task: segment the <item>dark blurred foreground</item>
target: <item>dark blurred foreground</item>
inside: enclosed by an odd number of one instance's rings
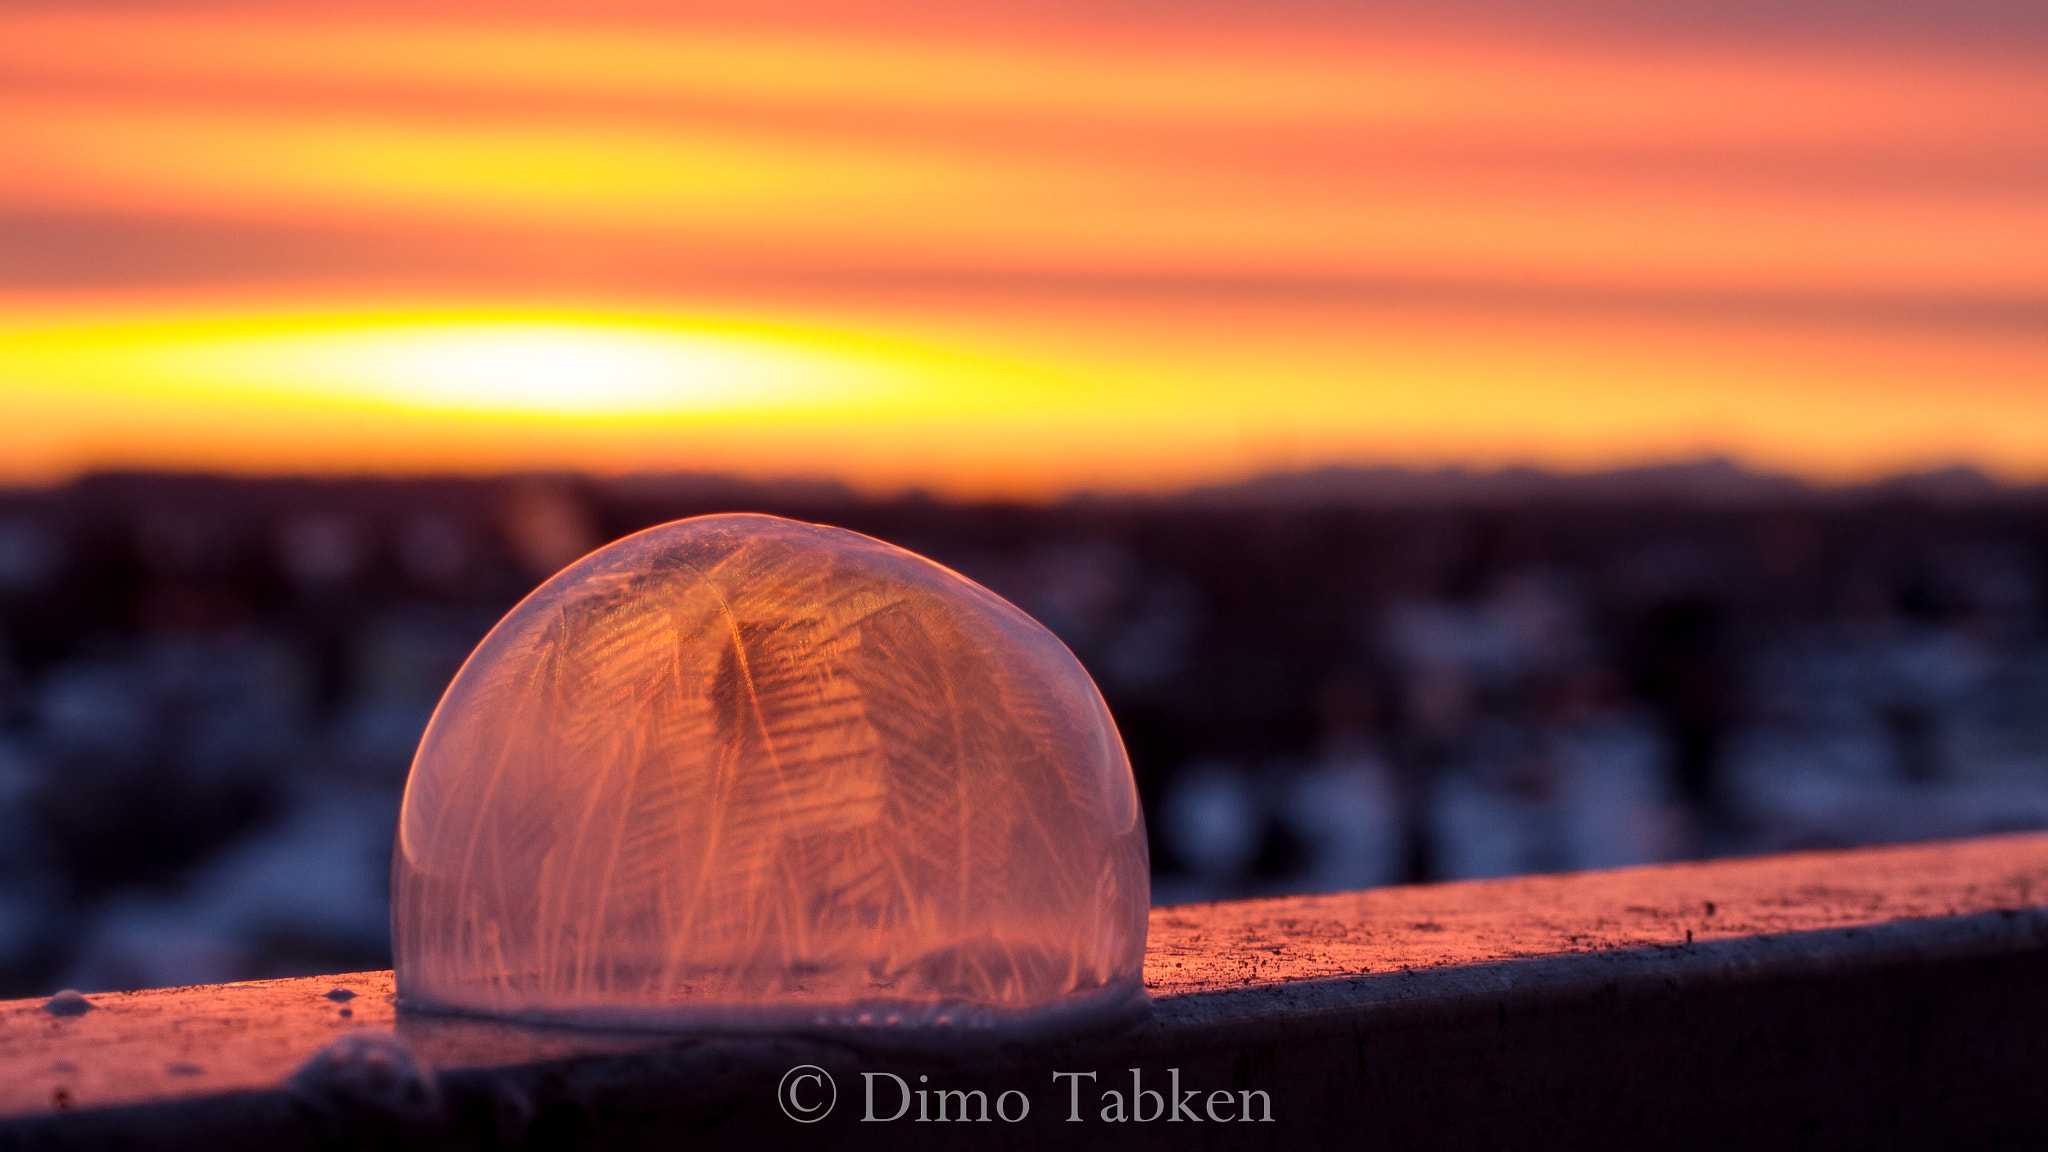
[[[385,887],[391,832],[411,750],[441,690],[482,632],[539,580],[606,538],[707,511],[759,510],[851,527],[932,556],[1009,597],[1061,635],[1091,669],[1117,717],[1149,807],[1158,903],[2048,827],[2048,491],[2002,489],[1964,472],[1831,492],[1706,464],[1594,476],[1338,471],[1282,477],[1161,500],[1082,500],[1046,507],[862,501],[830,483],[747,484],[713,478],[269,481],[117,474],[0,498],[0,997],[359,969],[388,964]]]

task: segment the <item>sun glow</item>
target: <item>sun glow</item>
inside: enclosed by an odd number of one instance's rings
[[[641,416],[685,416],[885,404],[929,372],[912,351],[830,334],[744,325],[508,314],[504,315],[319,317],[206,320],[0,333],[9,384],[80,388],[204,399],[295,402],[431,413],[602,419]]]
[[[808,405],[872,392],[885,381],[879,365],[806,347],[803,343],[723,332],[574,322],[501,320],[379,325],[357,330],[314,331],[237,337],[141,350],[170,375],[309,391],[340,399],[361,398],[411,409],[591,417],[743,410]]]
[[[1045,498],[1087,487],[1156,490],[1227,476],[1369,458],[1425,466],[1456,462],[1586,468],[1723,451],[1756,464],[1845,479],[1963,459],[2017,477],[2048,470],[2048,393],[2038,388],[2041,342],[2026,332],[1982,334],[1962,344],[1945,327],[1760,325],[1677,317],[1558,314],[1517,318],[1489,309],[1189,300],[963,301],[939,296],[858,307],[783,307],[776,323],[739,318],[771,310],[740,298],[590,310],[325,312],[276,300],[181,314],[138,300],[124,320],[21,310],[0,328],[0,480],[43,480],[110,466],[297,473],[490,471],[503,469],[716,470],[756,476],[831,475],[878,493],[915,485],[959,496]]]

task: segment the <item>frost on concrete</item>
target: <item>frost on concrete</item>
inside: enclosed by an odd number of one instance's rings
[[[42,1009],[53,1015],[63,1017],[79,1016],[94,1009],[95,1005],[77,990],[65,989],[50,997],[44,1004]]]
[[[441,1116],[442,1096],[433,1074],[419,1062],[401,1036],[385,1030],[365,1028],[344,1032],[308,1058],[292,1076],[293,1087],[304,1097],[319,1105],[363,1110],[384,1118],[418,1124],[430,1124]]]
[[[997,595],[922,557],[850,532],[763,516],[723,514],[666,524],[605,547],[550,579],[494,628],[452,683],[424,737],[406,788],[394,865],[394,928],[399,995],[406,1004],[569,1023],[730,1029],[815,1027],[1017,1035],[1139,1009],[1149,888],[1145,837],[1130,768],[1111,719],[1086,671],[1054,636]]]

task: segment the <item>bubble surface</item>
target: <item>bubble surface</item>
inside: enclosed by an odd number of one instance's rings
[[[946,1032],[1029,1033],[1138,1011],[1149,895],[1145,832],[1129,765],[1106,706],[1078,660],[1049,632],[994,593],[920,556],[849,531],[754,515],[717,515],[665,524],[601,548],[547,581],[494,627],[454,679],[425,733],[406,786],[394,862],[394,930],[399,997],[408,1005],[567,1023],[746,1030],[813,1026]]]

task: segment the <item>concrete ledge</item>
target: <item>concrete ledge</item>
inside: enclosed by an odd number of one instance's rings
[[[938,1059],[804,1039],[721,1039],[585,1033],[397,1013],[388,972],[101,995],[82,1016],[53,1016],[40,1000],[0,1003],[0,1148],[703,1147],[971,1146],[1597,1148],[1674,1147],[2044,1147],[2048,1133],[2048,836],[2029,836],[1155,910],[1146,978],[1157,1000],[1150,1020],[1119,1034]],[[837,1104],[817,1123],[796,1123],[778,1102],[786,1073],[811,1064],[836,1084]],[[907,1091],[986,1093],[991,1120],[921,1122]],[[339,1037],[382,1037],[402,1039],[329,1051],[314,1071],[293,1075]],[[904,1102],[902,1119],[865,1122],[867,1083],[884,1118]],[[796,1111],[816,1106],[817,1079],[797,1086]],[[1113,1091],[1127,1119],[1104,1119]],[[1178,1076],[1180,1120],[1165,1092]]]

